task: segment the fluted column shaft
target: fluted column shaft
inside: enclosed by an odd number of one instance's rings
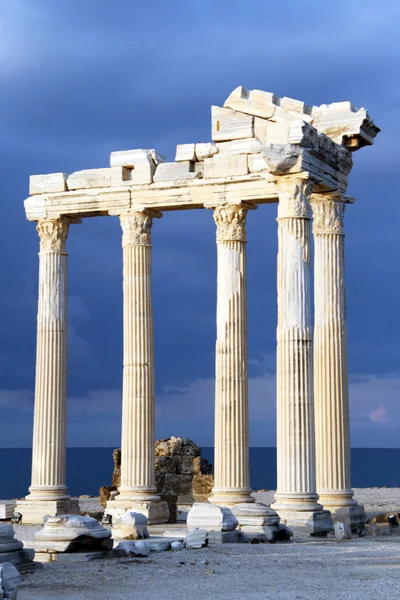
[[[40,221],[37,226],[40,239],[39,268],[39,288],[37,326],[37,345],[33,444],[32,453],[32,478],[27,499],[48,500],[62,500],[67,498],[66,475],[66,377],[67,355],[67,256],[65,243],[68,236],[69,220],[64,218]]]
[[[277,184],[279,197],[278,216],[278,315],[277,342],[277,490],[273,507],[279,513],[284,510],[295,511],[313,511],[321,509],[317,502],[315,471],[315,456],[312,357],[312,333],[310,299],[310,209],[309,198],[313,185],[306,180],[297,180],[287,180]]]
[[[343,228],[345,201],[338,195],[334,196],[314,194],[311,199],[314,218],[313,228],[315,253],[315,283],[314,287],[315,301],[314,363],[315,395],[317,482],[317,490],[322,504],[329,509],[356,505],[351,487],[350,460],[350,437],[346,329],[345,285],[344,276],[344,232]]]
[[[119,499],[145,500],[159,500],[155,482],[155,459],[154,454],[155,432],[155,390],[153,316],[152,309],[152,260],[151,231],[153,217],[160,214],[149,211],[142,211],[121,215],[120,220],[123,233],[122,239],[123,253],[123,308],[124,348],[122,419],[121,464],[121,483]]]
[[[214,209],[214,217],[217,227],[217,330],[216,353],[215,431],[215,459],[214,472],[215,484],[210,502],[222,505],[244,502],[254,502],[249,483],[248,386],[247,310],[246,285],[246,237],[245,224],[248,207],[241,205],[224,205]]]

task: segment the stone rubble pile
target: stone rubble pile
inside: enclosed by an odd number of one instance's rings
[[[168,503],[171,517],[170,521],[175,521],[175,514],[179,520],[185,520],[189,509],[194,502],[204,502],[210,497],[214,481],[212,465],[201,456],[201,450],[191,439],[174,437],[155,441],[155,459],[156,481],[157,490],[163,500]],[[105,508],[108,499],[116,497],[117,489],[120,485],[121,475],[121,449],[115,449],[113,453],[114,467],[112,479],[112,486],[103,486],[100,490],[100,501]]]

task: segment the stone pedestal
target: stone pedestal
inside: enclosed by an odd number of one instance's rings
[[[42,523],[45,515],[54,515],[73,512],[76,508],[67,494],[66,479],[66,377],[67,355],[67,256],[65,244],[70,223],[70,219],[62,218],[40,221],[37,226],[40,238],[39,271],[39,293],[37,323],[37,344],[34,425],[32,456],[32,477],[29,496],[17,502],[16,511],[23,515],[23,523]]]
[[[316,491],[315,462],[315,442],[312,364],[312,332],[310,298],[310,206],[309,199],[313,184],[303,179],[284,179],[277,183],[279,197],[278,216],[278,317],[277,340],[277,490],[272,508],[277,511],[283,522],[291,527],[301,522],[313,533],[321,533],[319,519],[324,522],[327,532],[332,526],[328,513],[323,512]]]
[[[278,528],[280,521],[278,514],[268,506],[260,503],[255,502],[251,504],[238,504],[232,507],[231,509],[237,520],[239,529],[249,536],[253,535],[263,541],[273,542],[277,541],[279,534]]]
[[[0,525],[0,564],[5,563],[10,563],[20,569],[26,566],[33,566],[34,550],[30,547],[26,549],[23,547],[23,543],[15,539],[12,525],[7,524],[5,525]]]
[[[154,396],[155,392],[154,371],[154,345],[151,283],[152,263],[151,231],[153,218],[162,216],[154,211],[144,210],[140,212],[133,211],[120,216],[122,231],[123,260],[124,354],[122,414],[121,471],[121,483],[118,496],[112,501],[107,502],[106,512],[115,518],[119,518],[128,510],[145,514],[150,524],[167,522],[169,517],[168,504],[160,501],[155,482],[155,458],[154,454],[155,424]]]
[[[254,502],[249,483],[248,398],[247,308],[246,287],[246,240],[245,223],[249,206],[240,204],[220,206],[214,210],[214,218],[217,225],[217,255],[218,259],[216,369],[214,487],[209,502],[223,506],[229,506],[237,503]]]
[[[315,254],[315,322],[314,345],[314,384],[316,435],[316,458],[317,490],[320,500],[324,507],[330,510],[334,519],[344,522],[354,528],[365,523],[364,509],[354,499],[351,487],[349,406],[346,331],[344,247],[344,222],[345,200],[338,194],[314,194],[311,199],[314,219],[313,227]]]

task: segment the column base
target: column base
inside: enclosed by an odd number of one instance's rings
[[[58,516],[68,514],[80,514],[79,499],[67,497],[57,500],[42,500],[29,496],[25,499],[17,500],[16,504],[15,511],[22,514],[22,524],[43,524],[45,516]]]
[[[278,513],[282,523],[290,528],[294,534],[305,535],[325,535],[334,528],[331,514],[328,510],[306,511],[301,511],[279,510]]]
[[[322,505],[318,503],[319,496],[315,493],[311,494],[299,493],[294,493],[286,494],[277,492],[275,495],[273,504],[271,504],[271,509],[275,510],[280,515],[281,512],[311,512],[320,511],[323,509]]]
[[[212,495],[208,498],[208,502],[215,504],[219,506],[233,506],[237,504],[248,503],[255,503],[255,498],[251,494],[252,491],[251,488],[218,488],[214,487],[212,491]]]
[[[163,501],[159,499],[154,501],[150,500],[141,500],[125,498],[121,498],[120,495],[113,500],[107,502],[105,513],[112,516],[113,521],[115,521],[122,517],[127,511],[137,512],[146,516],[148,520],[149,525],[155,524],[168,523],[170,516],[169,510],[167,502]]]
[[[360,506],[353,497],[353,490],[346,490],[344,491],[321,491],[319,495],[319,500],[325,509],[331,511],[333,522],[342,522],[350,526],[351,530],[356,530],[359,528],[364,526],[366,520],[364,508],[361,504]]]

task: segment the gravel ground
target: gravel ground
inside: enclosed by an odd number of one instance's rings
[[[164,600],[169,597],[179,600],[249,600],[258,599],[287,600],[370,600],[400,598],[400,536],[360,538],[338,542],[332,536],[327,539],[303,538],[297,541],[275,544],[214,546],[210,548],[153,554],[148,558],[119,558],[67,564],[45,564],[43,569],[23,574],[18,600],[149,600]],[[369,488],[355,490],[356,497],[368,513],[400,511],[400,488]],[[16,537],[22,540],[31,540],[40,526],[15,525]],[[100,510],[98,498],[80,498],[81,509],[88,511]],[[273,492],[255,492],[256,499],[268,504],[272,502]]]
[[[270,545],[228,545],[202,549],[152,554],[150,558],[136,559],[113,559],[63,565],[55,563],[33,573],[24,575],[18,600],[164,600],[169,597],[178,600],[251,600],[255,599],[292,600],[381,600],[400,597],[400,538],[390,539],[386,542],[363,539],[341,542],[322,540],[303,543],[286,543]]]

